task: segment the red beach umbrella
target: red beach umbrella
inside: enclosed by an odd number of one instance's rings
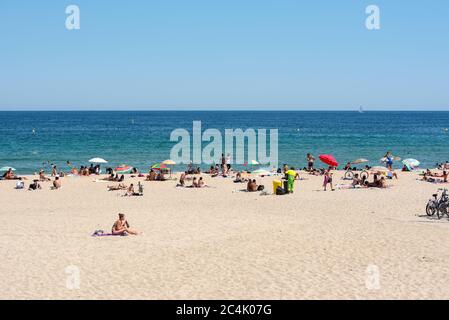
[[[323,154],[325,155],[320,155],[319,158],[322,162],[330,166],[337,167],[338,165],[338,163],[334,156],[327,154]]]

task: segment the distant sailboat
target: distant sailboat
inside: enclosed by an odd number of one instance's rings
[[[358,112],[360,113],[364,113],[363,107],[361,106],[360,105]]]

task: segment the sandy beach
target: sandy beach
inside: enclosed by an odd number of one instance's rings
[[[389,189],[361,189],[322,191],[322,177],[301,173],[302,181],[296,181],[294,194],[279,196],[242,192],[246,184],[234,184],[231,179],[203,177],[210,188],[199,189],[175,188],[176,181],[157,182],[127,177],[125,183],[143,181],[144,197],[122,197],[124,191],[107,191],[108,182],[94,182],[98,177],[63,177],[61,190],[50,190],[51,182],[44,182],[40,191],[14,190],[15,181],[0,181],[2,229],[0,233],[1,279],[0,299],[342,299],[449,299],[449,253],[444,240],[449,230],[449,221],[425,216],[425,206],[432,193],[442,186],[417,180],[417,173],[400,173],[398,180],[389,180]],[[92,232],[97,229],[109,231],[119,212],[125,213],[132,227],[141,232],[139,236],[116,237],[91,237]],[[79,289],[66,285],[73,269],[79,270]],[[258,178],[270,193],[272,177]],[[336,183],[351,183],[340,179],[342,172],[334,175]]]

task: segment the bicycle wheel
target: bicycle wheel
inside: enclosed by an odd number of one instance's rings
[[[437,209],[437,213],[438,219],[441,219],[445,216],[443,215],[448,215],[448,205],[444,203],[442,204],[440,204]]]
[[[369,172],[365,170],[362,170],[360,175],[360,179],[361,178],[365,177],[365,179],[368,179],[369,175]]]
[[[354,173],[353,172],[349,170],[350,171],[346,171],[344,177],[344,179],[348,180],[352,180],[354,176]]]
[[[426,214],[429,216],[433,216],[437,210],[436,209],[435,205],[431,202],[429,202],[426,207]]]

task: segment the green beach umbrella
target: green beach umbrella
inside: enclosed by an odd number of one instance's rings
[[[158,170],[165,169],[169,169],[165,164],[161,163],[158,163],[153,165],[152,164],[151,169]]]

